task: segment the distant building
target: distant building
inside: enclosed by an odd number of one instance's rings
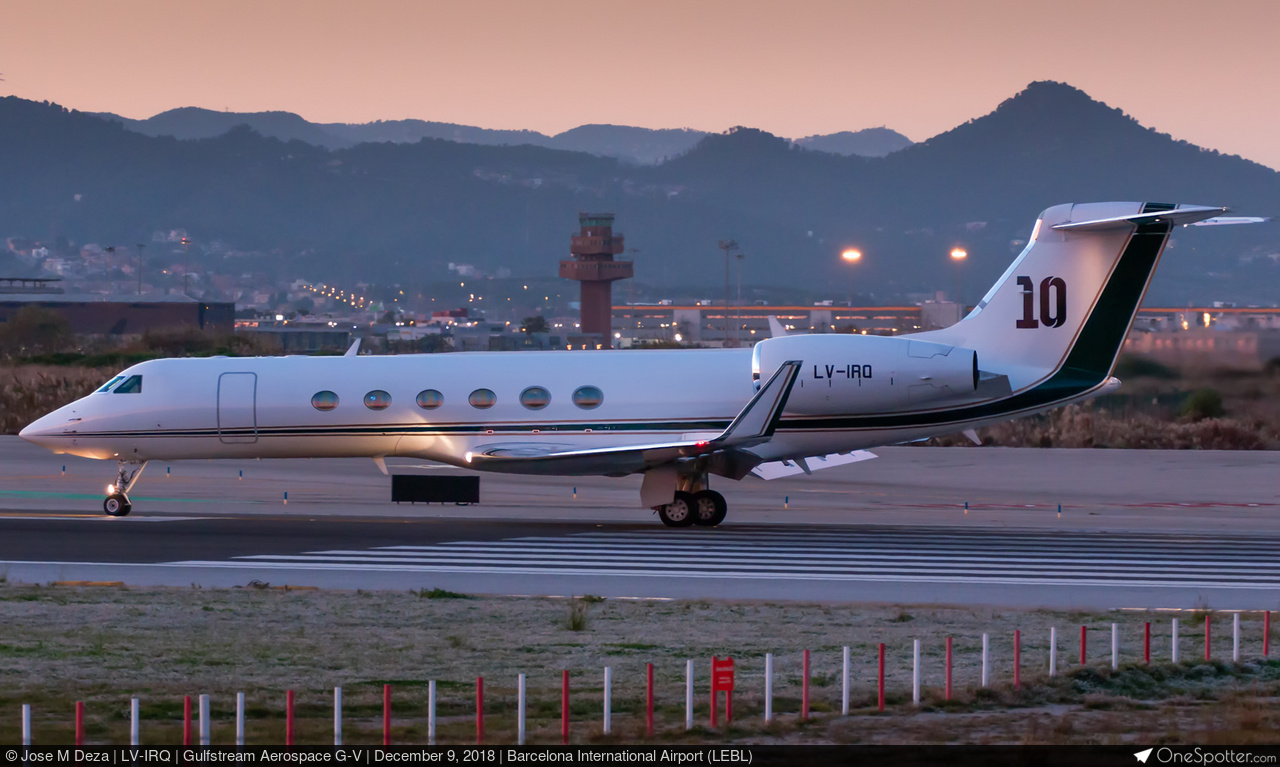
[[[1181,367],[1196,366],[1249,369],[1260,369],[1270,360],[1280,358],[1280,330],[1220,330],[1193,327],[1187,330],[1133,331],[1125,341],[1124,352],[1148,357],[1168,365]]]
[[[57,312],[69,320],[73,333],[90,335],[138,335],[150,331],[190,327],[212,332],[229,333],[234,330],[234,303],[204,302],[182,296],[154,295],[132,299],[128,295],[63,294],[60,288],[52,287],[53,279],[0,278],[0,322],[8,321],[18,311],[27,306],[40,306]],[[12,292],[15,287],[26,292]]]

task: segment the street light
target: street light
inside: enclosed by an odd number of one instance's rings
[[[850,248],[842,252],[841,257],[845,262],[851,265],[859,261],[862,256],[862,252],[856,249]],[[853,272],[851,271],[850,293],[849,306],[853,308],[854,285]]]
[[[729,307],[730,291],[730,253],[740,249],[735,240],[720,240],[717,247],[725,251],[725,280],[724,303],[724,338],[721,345],[727,348],[734,345],[730,339],[729,331],[730,327]]]
[[[960,311],[962,317],[964,313],[964,306],[961,297],[961,290],[962,280],[961,265],[968,255],[966,250],[956,247],[951,250],[950,257],[956,265],[957,277],[955,302],[961,306]]]

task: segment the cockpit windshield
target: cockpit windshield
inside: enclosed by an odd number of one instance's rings
[[[126,377],[122,375],[118,375],[110,380],[96,391],[96,393],[104,393],[108,391],[117,383]]]
[[[142,389],[142,375],[133,375],[115,388],[112,392],[117,394],[124,393],[141,393]]]

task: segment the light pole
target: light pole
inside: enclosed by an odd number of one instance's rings
[[[745,254],[739,251],[736,257],[738,262],[737,279],[737,296],[735,304],[734,342],[734,346],[738,346],[740,342],[741,324],[740,316],[741,310],[741,295],[742,271]]]
[[[961,265],[968,255],[966,250],[956,247],[949,253],[952,260],[956,265],[956,271],[957,277],[955,301],[960,307],[960,315],[962,319],[964,315],[964,304],[961,297],[961,284],[962,280]]]
[[[180,240],[184,250],[184,259],[183,292],[184,297],[187,296],[188,290],[189,260],[189,249],[190,241],[188,237],[184,237]]]
[[[138,294],[141,295],[142,291],[143,251],[146,245],[142,243],[137,243],[136,246],[138,253]]]
[[[730,288],[730,252],[740,249],[735,240],[719,240],[718,247],[725,251],[725,280],[724,303],[724,336],[722,346],[731,348],[732,344],[729,337],[729,310]]]
[[[862,256],[862,252],[856,249],[850,248],[842,252],[841,257],[843,261],[851,266],[859,261]],[[849,307],[853,308],[854,286],[855,288],[854,272],[850,268],[850,290]]]

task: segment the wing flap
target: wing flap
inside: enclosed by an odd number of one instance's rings
[[[823,456],[811,456],[803,462],[786,460],[761,463],[751,471],[752,475],[765,480],[771,480],[803,473],[811,473],[818,470],[869,460],[878,457],[874,453],[864,450],[858,450],[848,454],[831,454]],[[806,464],[809,470],[805,471]]]

